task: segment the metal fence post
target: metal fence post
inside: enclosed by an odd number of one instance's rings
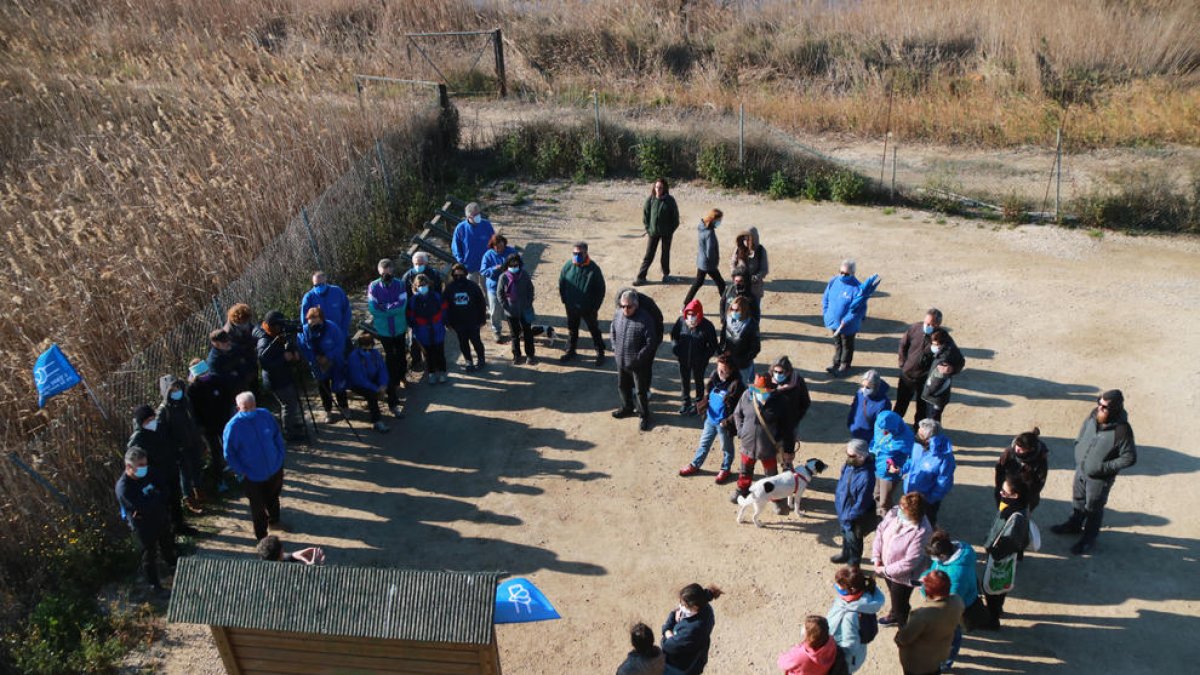
[[[306,206],[302,208],[302,220],[307,230],[309,241],[317,268],[318,270],[323,268],[317,244],[310,222]]]
[[[893,144],[893,156],[891,180],[891,201],[895,202],[896,186],[897,153],[897,147]]]
[[[592,96],[593,102],[595,123],[596,139],[598,143],[601,141],[601,132],[600,111],[599,107],[598,94],[597,90],[593,90]]]
[[[212,298],[212,304],[217,320],[218,325],[223,321],[224,317],[224,313],[221,306],[218,296],[214,295]]]
[[[1060,218],[1061,184],[1061,159],[1062,137],[1062,128],[1061,124],[1056,134],[1056,159],[1055,164],[1056,182],[1055,205],[1055,221],[1058,222]]]
[[[745,121],[744,103],[739,103],[739,134],[738,157],[738,163],[740,168],[744,168]]]

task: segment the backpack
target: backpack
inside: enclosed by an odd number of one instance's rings
[[[836,649],[835,661],[826,675],[850,675],[850,672],[845,652],[839,645]]]
[[[878,620],[876,613],[870,613],[858,612],[859,624],[859,632],[860,642],[865,645],[870,643],[877,637],[879,630]]]

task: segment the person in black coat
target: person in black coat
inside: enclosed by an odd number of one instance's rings
[[[145,452],[150,466],[154,469],[156,475],[161,481],[159,487],[164,494],[175,533],[193,535],[198,531],[184,523],[180,474],[180,448],[172,442],[165,432],[158,429],[158,420],[155,410],[148,405],[142,404],[134,410],[134,420],[135,429],[127,443],[127,448],[140,448]]]
[[[451,280],[445,289],[444,297],[447,303],[447,323],[457,334],[460,350],[466,363],[464,368],[465,372],[473,372],[484,367],[486,363],[480,332],[482,326],[487,320],[486,302],[482,291],[478,284],[468,278],[468,271],[463,263],[455,263],[451,269]],[[471,348],[474,348],[476,360],[472,360]]]
[[[684,309],[681,317],[676,320],[671,332],[671,337],[674,344],[673,352],[678,360],[682,392],[682,405],[678,412],[682,415],[696,415],[696,406],[691,397],[691,387],[694,382],[697,400],[703,397],[705,373],[710,360],[717,352],[719,341],[714,324],[704,317],[702,303],[698,300],[691,300]]]
[[[662,338],[661,313],[655,315],[642,300],[643,296],[632,289],[625,289],[618,294],[618,309],[610,326],[610,339],[618,371],[618,389],[622,406],[611,414],[618,419],[634,415],[634,389],[636,384],[638,406],[636,411],[641,420],[639,426],[642,431],[648,431],[651,426],[648,398],[654,359]]]
[[[1048,474],[1048,447],[1040,438],[1040,429],[1036,427],[1031,431],[1022,433],[1015,437],[1012,443],[1001,454],[995,466],[994,475],[994,501],[998,508],[1001,502],[1000,493],[1003,482],[1010,476],[1016,475],[1025,487],[1025,496],[1031,513],[1040,502],[1040,494],[1046,482]]]
[[[729,354],[731,362],[741,373],[743,381],[749,383],[755,380],[755,365],[754,360],[761,348],[758,321],[751,312],[753,300],[746,296],[739,296],[730,303],[729,310],[724,318],[719,350]]]
[[[123,517],[139,545],[142,570],[147,582],[156,593],[166,593],[160,584],[157,567],[157,558],[160,552],[170,570],[174,571],[177,559],[167,502],[169,498],[166,482],[148,466],[148,456],[143,448],[131,447],[125,454],[124,471],[116,483],[115,492]]]
[[[189,368],[187,394],[203,430],[204,438],[209,454],[209,463],[204,472],[220,492],[226,489],[222,480],[225,466],[223,450],[223,432],[226,424],[234,413],[234,398],[237,392],[218,377],[211,373],[207,362],[199,359],[193,359]]]
[[[794,369],[788,356],[781,356],[771,366],[771,379],[776,388],[774,396],[785,398],[787,402],[788,419],[783,423],[792,430],[793,445],[785,448],[782,454],[783,465],[781,469],[791,468],[799,443],[799,425],[806,415],[811,405],[811,397],[804,379],[800,373]]]
[[[662,650],[666,655],[667,665],[683,675],[701,675],[707,665],[712,633],[715,623],[715,617],[710,602],[722,595],[721,589],[713,585],[704,588],[693,582],[679,592],[679,606],[670,612],[662,628]]]
[[[256,354],[262,369],[263,384],[279,401],[283,423],[285,439],[289,441],[299,441],[305,437],[305,423],[294,375],[294,366],[302,360],[294,335],[285,331],[285,318],[281,312],[269,311],[260,326],[255,328],[253,334],[256,340]]]

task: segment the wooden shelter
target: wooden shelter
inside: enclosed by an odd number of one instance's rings
[[[227,672],[236,675],[263,673],[421,673],[499,675],[501,671],[493,623],[498,574],[336,566],[317,566],[246,559],[192,557],[180,558],[168,612],[168,621],[209,625]]]

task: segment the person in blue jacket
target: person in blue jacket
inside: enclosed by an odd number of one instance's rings
[[[945,530],[937,529],[932,535],[926,549],[931,561],[930,567],[922,576],[936,570],[941,570],[949,576],[951,587],[949,591],[962,599],[964,607],[962,624],[956,628],[949,656],[942,664],[942,672],[948,672],[961,647],[963,627],[970,631],[987,626],[988,614],[979,598],[978,581],[976,570],[977,562],[977,555],[970,544],[964,541],[954,541]]]
[[[879,375],[877,371],[872,369],[867,371],[862,377],[861,386],[855,393],[854,399],[850,405],[847,417],[847,422],[851,437],[869,442],[873,439],[875,422],[879,413],[885,410],[890,410],[891,405],[888,398],[890,387]]]
[[[370,333],[360,330],[354,337],[355,349],[347,356],[348,370],[348,377],[350,388],[366,400],[371,422],[375,430],[385,434],[390,429],[382,422],[379,401],[381,396],[386,396],[388,389],[388,371],[383,358],[375,348],[374,338]]]
[[[914,440],[912,428],[907,425],[900,416],[890,410],[880,412],[876,418],[871,450],[875,458],[875,475],[876,479],[875,498],[877,516],[882,518],[895,505],[900,486],[899,470],[905,465],[912,451]]]
[[[344,290],[338,286],[327,282],[326,275],[323,271],[315,271],[312,277],[312,289],[305,293],[302,299],[300,311],[300,317],[307,317],[309,308],[317,307],[321,308],[327,320],[337,325],[340,330],[344,341],[350,335],[352,320],[352,311],[350,302]]]
[[[710,603],[722,594],[721,589],[713,585],[704,588],[693,582],[679,591],[679,606],[670,612],[662,628],[662,649],[665,654],[669,672],[685,675],[701,675],[706,667],[711,643],[711,634],[715,624],[715,617]]]
[[[874,275],[861,284],[856,277],[856,263],[852,258],[841,262],[839,274],[831,278],[824,292],[822,304],[824,325],[833,332],[835,350],[831,366],[825,369],[831,376],[843,376],[848,374],[853,360],[856,334],[860,329],[867,312],[867,301],[880,282],[878,275]]]
[[[925,499],[927,504],[925,514],[931,525],[936,526],[937,515],[941,504],[953,485],[953,477],[956,465],[952,444],[942,432],[941,424],[934,419],[925,419],[920,421],[911,456],[900,469],[900,473],[903,477],[903,493],[918,491]]]
[[[257,408],[254,394],[242,391],[236,398],[238,412],[228,421],[223,434],[225,459],[231,469],[243,478],[243,490],[249,502],[256,541],[268,536],[268,526],[283,529],[280,523],[280,498],[283,482],[283,467],[286,454],[286,448],[277,420],[268,410]]]
[[[298,338],[298,345],[303,355],[308,362],[318,386],[318,390],[324,411],[322,423],[330,423],[337,415],[333,408],[335,395],[339,410],[347,407],[345,376],[345,339],[338,325],[327,320],[321,307],[311,307],[306,315],[306,323]]]
[[[507,340],[502,330],[504,323],[504,313],[496,292],[499,278],[507,270],[506,261],[510,255],[517,253],[517,249],[508,245],[508,240],[502,233],[495,233],[490,240],[488,249],[484,254],[481,261],[479,272],[485,280],[489,319],[493,336],[497,343],[502,343]]]
[[[408,322],[412,332],[414,343],[419,345],[425,356],[429,384],[443,383],[447,381],[447,367],[445,355],[446,315],[447,304],[440,293],[432,290],[429,277],[421,273],[414,280],[414,293],[408,305]]]
[[[491,222],[482,215],[479,205],[473,201],[464,208],[465,218],[456,225],[453,235],[452,253],[456,260],[470,271],[469,278],[478,285],[481,281],[479,272],[484,254],[488,251],[490,242],[495,232]]]
[[[833,563],[857,566],[861,563],[865,536],[873,529],[875,515],[872,509],[874,488],[876,480],[868,443],[864,440],[855,438],[848,442],[846,450],[847,458],[835,491],[835,506],[843,536],[842,552],[829,558]]]

